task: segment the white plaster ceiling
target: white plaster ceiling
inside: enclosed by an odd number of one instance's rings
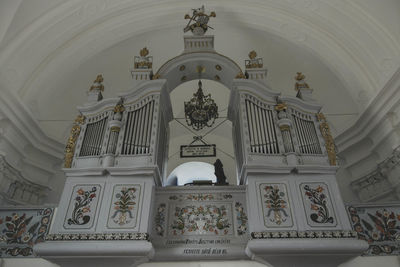
[[[129,70],[133,67],[133,57],[146,45],[154,59],[154,70],[158,69],[164,62],[183,51],[183,28],[186,22],[182,17],[192,9],[204,3],[207,10],[216,12],[217,16],[209,23],[216,29],[208,33],[215,35],[215,47],[218,52],[231,58],[242,67],[249,51],[255,49],[264,60],[264,65],[268,70],[268,81],[272,89],[294,96],[294,75],[298,70],[306,74],[308,83],[314,90],[314,98],[321,103],[336,135],[352,125],[358,116],[363,111],[400,65],[400,2],[395,0],[234,0],[204,1],[166,0],[87,0],[83,1],[39,0],[2,0],[0,4],[0,89],[11,91],[29,110],[46,134],[61,143],[65,143],[71,123],[77,112],[75,107],[86,102],[86,92],[98,73],[102,73],[105,80],[105,97],[112,97],[130,87],[131,79]],[[177,130],[172,137],[188,136],[186,132]]]

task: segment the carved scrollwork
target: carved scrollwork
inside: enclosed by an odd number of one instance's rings
[[[70,135],[68,139],[67,144],[65,149],[65,153],[64,168],[71,168],[74,153],[75,149],[76,142],[79,136],[81,129],[81,125],[84,124],[85,120],[85,116],[81,115],[78,115],[74,122],[74,124],[71,130]]]

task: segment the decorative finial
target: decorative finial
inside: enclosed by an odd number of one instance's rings
[[[257,54],[255,50],[251,50],[253,51],[250,51],[248,55],[250,59],[255,59],[257,55]]]
[[[262,58],[257,58],[257,54],[255,50],[253,50],[248,53],[249,60],[245,60],[245,65],[247,69],[254,68],[262,68],[263,66],[263,62]]]
[[[140,56],[142,57],[146,57],[149,53],[149,49],[148,51],[147,47],[144,47],[144,48],[140,50]]]
[[[89,91],[104,91],[104,85],[102,85],[103,80],[103,76],[100,74],[99,74],[94,81],[92,86],[90,87]]]
[[[205,12],[204,4],[201,8],[193,9],[192,10],[192,15],[186,14],[184,18],[189,20],[186,27],[184,28],[184,32],[186,32],[190,30],[193,34],[197,36],[201,36],[204,35],[208,28],[214,29],[212,27],[208,26],[208,22],[211,16],[212,17],[216,17],[216,14],[213,10],[208,16]]]
[[[298,91],[301,89],[308,89],[310,88],[308,84],[304,81],[305,79],[305,75],[300,72],[297,72],[297,76],[296,74],[295,79],[297,82],[295,84],[295,90]]]
[[[140,56],[135,56],[134,59],[134,68],[137,69],[151,69],[152,67],[153,56],[147,56],[149,55],[149,51],[146,46],[144,48],[140,50]]]

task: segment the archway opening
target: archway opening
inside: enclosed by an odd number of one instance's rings
[[[184,102],[192,98],[198,87],[198,78],[184,83],[176,87],[170,94],[171,103],[173,115],[173,120],[169,122],[169,144],[168,149],[167,172],[169,175],[164,178],[164,185],[173,185],[172,178],[178,166],[188,163],[196,162],[205,164],[194,164],[188,165],[200,180],[201,177],[209,177],[210,167],[212,171],[211,174],[214,175],[214,164],[218,158],[222,162],[225,175],[229,184],[234,185],[238,184],[237,179],[235,153],[232,138],[232,123],[227,117],[230,93],[229,89],[221,83],[210,80],[201,79],[203,91],[205,95],[210,94],[214,100],[218,107],[218,117],[212,126],[197,130],[187,124],[185,117],[184,106]],[[203,146],[212,151],[215,146],[214,154],[199,155],[195,153],[191,155],[183,153],[183,146]],[[215,178],[211,179],[208,178],[204,180],[212,180],[216,182]],[[175,185],[184,185],[179,183],[178,179]],[[195,178],[192,174],[192,178]]]
[[[187,162],[180,165],[173,170],[168,177],[166,183],[167,186],[181,186],[192,183],[195,181],[212,181],[214,184],[217,180],[217,179],[214,173],[214,166],[211,164],[203,162],[191,161],[192,162]]]

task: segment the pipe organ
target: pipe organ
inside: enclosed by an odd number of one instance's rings
[[[206,260],[261,259],[275,266],[321,266],[328,262],[335,266],[366,249],[364,242],[356,239],[345,210],[335,178],[337,168],[334,143],[326,120],[321,111],[322,106],[311,99],[312,89],[304,82],[305,75],[298,75],[297,97],[283,96],[269,87],[266,82],[267,70],[263,68],[263,62],[253,50],[244,72],[231,59],[214,52],[214,36],[201,36],[204,28],[195,30],[198,24],[193,24],[195,36],[185,36],[185,43],[207,42],[211,46],[186,47],[184,53],[168,61],[154,75],[148,49],[144,48],[136,59],[135,69],[131,71],[133,78],[140,74],[143,79],[133,79],[133,88],[115,98],[102,99],[103,79],[100,74],[90,89],[88,103],[78,108],[80,113],[73,126],[67,146],[64,172],[67,177],[60,204],[45,242],[37,245],[35,253],[63,265],[66,259],[79,265],[83,259],[94,266],[107,265],[131,266],[135,262],[151,260]],[[231,122],[237,174],[237,185],[209,186],[162,187],[165,183],[169,130],[169,123],[172,119],[170,92],[183,81],[198,78],[199,74],[192,72],[201,66],[203,79],[217,79],[231,90],[227,117]],[[200,10],[195,16],[204,16],[204,11]]]

